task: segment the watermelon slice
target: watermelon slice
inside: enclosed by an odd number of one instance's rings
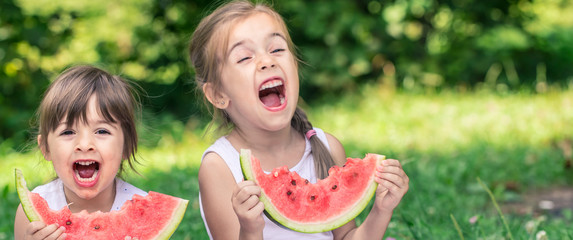
[[[19,169],[15,169],[16,188],[25,213],[30,221],[42,221],[49,225],[55,223],[66,228],[67,240],[82,239],[119,239],[124,240],[127,235],[140,240],[151,239],[169,239],[180,223],[186,210],[188,200],[182,199],[151,191],[144,197],[135,194],[131,201],[125,202],[120,211],[89,213],[85,210],[78,213],[73,213],[66,207],[58,211],[51,210],[46,201],[38,194],[29,191],[22,173]]]
[[[259,162],[248,149],[241,149],[240,158],[243,174],[247,180],[253,180],[259,185],[262,191],[260,199],[265,204],[265,214],[282,225],[296,231],[308,233],[325,232],[339,227],[353,219],[364,210],[373,196],[378,185],[374,180],[376,167],[386,156],[368,153],[364,159],[348,158],[344,167],[334,166],[329,170],[329,176],[313,184],[301,177],[295,172],[290,172],[286,166],[274,169],[268,174],[264,173]]]

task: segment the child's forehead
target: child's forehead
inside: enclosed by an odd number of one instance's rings
[[[268,39],[273,37],[277,34],[284,36],[288,33],[285,32],[286,28],[276,19],[272,16],[268,14],[263,12],[258,12],[250,15],[242,19],[238,19],[230,24],[227,38],[228,40],[227,47],[231,46],[237,42],[247,39]]]
[[[213,55],[219,61],[224,62],[229,55],[233,45],[247,38],[252,38],[254,34],[260,34],[269,36],[273,32],[277,32],[286,39],[289,44],[290,39],[286,25],[281,21],[280,16],[271,14],[263,11],[258,11],[245,16],[237,16],[236,18],[225,21],[215,29],[212,36],[208,48],[207,46],[208,55]],[[257,23],[261,23],[260,27],[254,27]]]
[[[80,121],[84,123],[93,122],[104,122],[109,123],[116,122],[114,115],[109,106],[102,105],[98,98],[97,94],[93,94],[85,104],[73,106],[61,116],[60,120],[60,124],[71,125],[79,123]]]

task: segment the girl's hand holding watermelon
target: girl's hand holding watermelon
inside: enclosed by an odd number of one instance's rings
[[[264,204],[259,199],[262,190],[252,181],[244,181],[239,183],[238,183],[233,193],[232,200],[233,209],[237,215],[240,225],[240,239],[262,239],[262,231],[265,225],[262,215],[264,208]]]
[[[26,235],[25,239],[28,240],[44,239],[47,240],[62,240],[66,238],[66,234],[64,233],[65,229],[64,227],[58,227],[57,224],[46,225],[46,224],[40,221],[34,221],[29,224],[26,229]]]
[[[392,212],[397,206],[409,188],[409,179],[398,160],[390,159],[382,161],[381,165],[377,167],[376,176],[375,180],[379,185],[376,192],[376,196],[375,207],[384,212]]]
[[[375,202],[367,217],[358,228],[353,221],[333,231],[345,237],[342,239],[382,239],[390,222],[393,212],[409,188],[409,179],[398,160],[390,159],[385,159],[376,168],[374,180],[378,185],[375,195]]]

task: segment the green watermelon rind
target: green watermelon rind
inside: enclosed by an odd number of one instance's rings
[[[178,227],[184,216],[189,201],[184,199],[182,199],[179,203],[177,207],[175,209],[170,221],[167,224],[165,228],[161,230],[159,235],[155,238],[158,240],[165,240],[169,239]]]
[[[271,202],[269,198],[262,190],[261,193],[260,200],[265,205],[265,213],[271,220],[291,229],[299,232],[308,233],[314,233],[330,231],[339,227],[349,222],[358,216],[367,206],[374,195],[379,184],[372,180],[360,201],[357,202],[356,206],[349,211],[337,218],[333,219],[329,222],[313,223],[298,223],[284,217]],[[251,159],[251,151],[248,149],[241,149],[240,156],[241,167],[245,179],[255,181],[255,178],[252,170]],[[378,158],[377,163],[378,164],[385,159],[385,155],[377,155]]]
[[[36,221],[40,221],[41,219],[40,215],[35,209],[29,195],[30,192],[27,186],[25,179],[21,170],[16,168],[15,171],[15,180],[17,192],[23,209],[27,217],[30,222]],[[181,199],[178,204],[178,205],[174,210],[170,220],[167,224],[165,228],[163,228],[155,238],[155,240],[168,240],[172,235],[178,227],[184,216],[189,201],[185,199]]]
[[[29,196],[29,191],[27,187],[27,184],[23,175],[22,171],[19,169],[15,168],[15,180],[17,192],[23,209],[27,217],[30,222],[36,221],[40,221],[41,220],[40,216],[35,210]]]

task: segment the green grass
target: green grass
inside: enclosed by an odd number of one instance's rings
[[[397,239],[506,239],[535,239],[535,233],[544,230],[550,239],[573,239],[573,230],[569,227],[573,221],[573,211],[566,210],[558,214],[522,215],[506,212],[498,213],[495,202],[501,206],[508,201],[519,201],[522,193],[530,189],[573,184],[573,169],[564,167],[565,157],[555,144],[565,139],[573,139],[573,91],[567,91],[542,94],[518,94],[500,95],[486,92],[463,94],[446,92],[439,94],[423,95],[386,92],[376,87],[365,87],[361,93],[307,109],[313,124],[338,137],[344,145],[349,157],[362,157],[368,152],[384,154],[388,157],[401,160],[411,180],[410,189],[395,212],[386,235]],[[132,174],[127,175],[128,181],[144,189],[161,192],[189,199],[190,203],[183,221],[172,239],[207,239],[199,212],[197,170],[202,151],[209,145],[208,140],[201,139],[201,131],[185,132],[183,137],[162,136],[156,148],[143,148],[139,153],[145,165],[139,167],[142,177]],[[0,182],[0,239],[12,239],[13,217],[18,201],[13,185],[13,167],[22,168],[32,187],[47,181],[54,175],[36,152],[23,154],[4,151],[2,155]],[[492,198],[479,182],[478,177],[490,191]],[[367,215],[366,211],[357,218],[359,222]],[[471,217],[476,217],[477,221],[470,223]]]

